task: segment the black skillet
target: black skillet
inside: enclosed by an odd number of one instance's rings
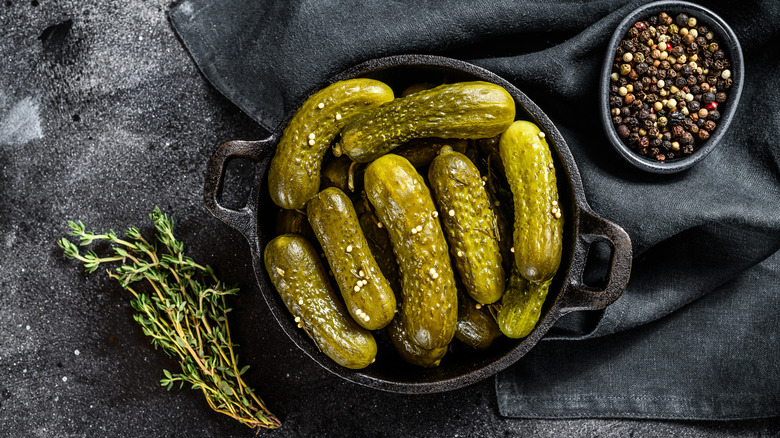
[[[217,147],[209,162],[205,178],[204,197],[205,205],[212,214],[243,234],[249,243],[258,286],[270,310],[284,331],[297,346],[324,368],[349,381],[381,390],[403,393],[430,393],[447,391],[463,387],[493,375],[514,363],[529,351],[561,316],[573,311],[602,309],[616,300],[622,293],[629,279],[632,252],[630,238],[621,227],[595,214],[588,205],[576,164],[562,136],[543,112],[524,94],[509,82],[486,70],[466,62],[448,58],[424,55],[401,55],[370,60],[340,73],[315,89],[312,93],[336,81],[357,77],[369,77],[384,81],[399,93],[410,84],[424,82],[434,83],[473,80],[484,80],[503,86],[516,100],[517,118],[533,121],[545,132],[556,164],[561,206],[565,220],[564,252],[560,268],[552,284],[538,325],[526,338],[516,340],[501,338],[485,352],[458,348],[447,354],[438,368],[420,369],[404,363],[382,336],[378,334],[380,348],[375,363],[362,370],[352,370],[341,367],[319,351],[303,330],[299,329],[268,279],[262,257],[264,246],[273,236],[275,207],[268,194],[266,171],[284,128],[292,117],[293,110],[268,139],[256,141],[230,141]],[[226,162],[233,157],[248,158],[257,162],[256,176],[246,205],[239,210],[223,207],[219,201]],[[589,249],[594,242],[605,242],[612,249],[604,285],[598,289],[584,284],[583,276]]]

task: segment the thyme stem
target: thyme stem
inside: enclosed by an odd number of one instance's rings
[[[216,276],[210,266],[199,264],[183,254],[183,244],[173,236],[173,219],[155,208],[150,215],[156,230],[156,239],[150,242],[143,238],[137,228],[132,227],[125,232],[126,239],[121,239],[112,231],[102,234],[89,233],[82,222],[69,222],[70,234],[79,239],[79,246],[66,238],[57,241],[66,257],[82,262],[87,272],[94,272],[102,263],[123,262],[119,267],[107,270],[109,276],[132,294],[131,304],[137,313],[133,316],[156,348],[161,347],[168,355],[178,358],[181,372],[176,374],[164,369],[161,384],[170,390],[175,382],[191,384],[193,389],[200,389],[212,409],[229,416],[254,429],[279,427],[281,423],[247,385],[242,378],[248,367],[239,370],[227,318],[229,310],[224,296],[237,294],[238,289],[226,287]],[[78,247],[91,245],[95,241],[109,241],[116,255],[101,257],[92,250],[82,254]],[[138,282],[149,287],[144,291],[130,286]],[[165,247],[165,251],[158,250],[158,243]]]

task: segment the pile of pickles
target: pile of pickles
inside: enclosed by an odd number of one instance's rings
[[[343,367],[360,370],[374,362],[377,352],[376,332],[385,330],[396,352],[407,362],[422,367],[439,366],[455,339],[472,349],[488,349],[497,337],[523,338],[536,326],[547,291],[561,261],[563,221],[553,160],[543,132],[531,122],[516,119],[514,99],[502,86],[482,81],[460,82],[440,85],[414,84],[396,97],[391,87],[375,79],[359,78],[334,83],[307,98],[284,130],[268,172],[270,197],[279,208],[275,237],[264,249],[264,264],[272,282],[299,328],[306,331],[321,351]]]

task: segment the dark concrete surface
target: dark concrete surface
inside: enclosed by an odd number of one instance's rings
[[[345,382],[321,369],[290,342],[269,315],[255,286],[248,247],[240,235],[209,215],[201,203],[204,166],[214,147],[225,140],[262,138],[266,133],[207,84],[173,33],[165,15],[170,3],[161,0],[91,1],[3,0],[0,4],[0,248],[0,437],[98,436],[199,437],[253,436],[253,431],[209,409],[199,392],[188,389],[165,391],[159,384],[163,368],[175,369],[176,363],[152,347],[132,318],[128,294],[99,272],[87,276],[77,263],[64,259],[55,242],[67,232],[66,220],[79,218],[95,231],[122,230],[134,224],[149,232],[148,214],[156,204],[176,218],[176,232],[193,258],[214,266],[224,279],[241,287],[230,322],[243,364],[252,365],[246,378],[283,422],[282,430],[261,433],[268,436],[407,436],[490,437],[497,436],[582,437],[733,437],[780,436],[780,419],[715,422],[612,420],[509,420],[498,416],[492,379],[452,393],[418,396],[383,393]],[[250,163],[235,163],[228,176],[227,205],[241,205],[251,171]]]

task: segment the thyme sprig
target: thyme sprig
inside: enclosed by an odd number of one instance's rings
[[[79,238],[78,245],[63,237],[58,243],[67,258],[80,260],[89,274],[105,263],[122,262],[113,270],[107,269],[107,274],[133,295],[131,305],[136,312],[133,317],[154,345],[179,361],[181,372],[176,374],[164,369],[161,384],[169,390],[178,382],[180,388],[189,382],[193,389],[200,389],[212,409],[229,416],[252,428],[278,428],[280,423],[242,378],[249,367],[238,368],[238,357],[235,353],[226,315],[231,311],[224,297],[238,293],[238,289],[229,287],[219,280],[210,266],[203,266],[183,254],[183,243],[173,236],[173,219],[155,208],[150,215],[156,230],[156,239],[147,241],[136,227],[131,227],[125,233],[125,238],[121,238],[112,230],[104,234],[96,234],[88,231],[82,222],[69,221],[70,235]],[[97,241],[108,241],[114,254],[101,257],[93,249],[81,254],[78,246],[88,246]],[[134,288],[139,281],[145,290]]]

